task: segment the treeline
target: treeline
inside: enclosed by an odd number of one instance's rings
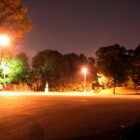
[[[35,55],[32,59],[32,68],[31,79],[29,80],[33,81],[37,81],[43,85],[44,87],[46,83],[46,80],[49,84],[50,85],[54,87],[61,83],[68,83],[75,82],[77,83],[83,81],[83,75],[81,72],[81,68],[83,67],[87,67],[88,71],[89,75],[90,73],[88,80],[92,81],[95,74],[94,70],[95,60],[95,59],[91,57],[87,57],[83,54],[78,55],[74,53],[66,54],[61,54],[60,52],[52,50],[47,50],[39,52],[36,56]],[[32,81],[31,83],[33,83]]]
[[[99,48],[96,52],[97,60],[96,59],[97,65],[98,66],[96,66],[98,70],[97,70],[99,74],[98,75],[102,77],[104,77],[104,79],[108,79],[103,81],[104,82],[103,85],[108,86],[112,85],[117,86],[131,86],[128,84],[130,84],[135,87],[140,85],[140,46],[139,46],[134,50],[128,50],[122,46],[115,44],[115,45],[103,47]]]
[[[0,65],[1,73],[1,79],[4,79],[12,83],[26,82],[31,87],[36,84],[36,90],[44,90],[47,81],[50,85],[55,82],[54,86],[61,83],[79,82],[83,81],[83,76],[81,72],[81,67],[86,67],[88,70],[87,81],[91,83],[98,83],[104,87],[119,86],[129,86],[130,82],[134,87],[140,86],[140,45],[134,50],[128,50],[122,46],[115,44],[116,45],[102,47],[97,50],[95,54],[96,54],[96,58],[91,57],[87,57],[83,54],[78,55],[74,53],[65,54],[61,54],[60,52],[53,50],[45,50],[40,52],[32,58],[31,67],[28,63],[28,58],[25,53],[21,53],[17,55],[11,59],[5,58],[1,58],[1,62],[4,62],[5,59],[7,68],[9,66],[13,68],[12,73],[4,72],[5,70]],[[12,65],[8,65],[8,61],[13,64]],[[18,61],[10,61],[13,59]]]

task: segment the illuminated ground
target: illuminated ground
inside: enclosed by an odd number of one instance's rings
[[[134,124],[140,121],[140,96],[136,95],[126,96],[98,96],[94,95],[84,96],[86,95],[78,96],[72,96],[64,95],[58,96],[54,95],[45,95],[41,94],[35,95],[15,95],[9,96],[8,93],[5,95],[0,95],[0,140],[80,140],[84,140],[99,139],[103,140],[114,139],[122,139],[124,135],[128,133],[129,128]]]

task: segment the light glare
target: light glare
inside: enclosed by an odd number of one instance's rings
[[[10,38],[9,37],[5,35],[1,35],[0,38],[0,45],[3,46],[8,46],[10,43]]]
[[[87,72],[87,68],[82,68],[82,71],[85,75]]]

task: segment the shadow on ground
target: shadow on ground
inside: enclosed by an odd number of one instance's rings
[[[118,129],[103,133],[94,135],[83,136],[77,137],[66,139],[63,140],[140,140],[140,123],[139,123],[137,124],[136,124],[127,128],[118,128]]]
[[[40,124],[37,123],[32,125],[31,126],[29,129],[29,133],[28,140],[45,140],[44,137],[44,131],[42,127],[41,128]]]
[[[85,136],[73,137],[66,139],[61,139],[64,140],[140,140],[140,123],[138,123],[134,125],[126,128],[127,127],[120,128],[110,131],[99,134]],[[46,137],[43,136],[48,135],[44,133],[43,128],[39,125],[41,124],[36,123],[31,126],[29,130],[30,130],[29,132],[28,139],[26,140],[49,140],[44,138]],[[50,139],[53,140],[59,140],[56,138],[54,139]]]

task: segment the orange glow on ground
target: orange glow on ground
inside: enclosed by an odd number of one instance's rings
[[[9,96],[18,95],[58,95],[73,96],[90,96],[95,94],[92,92],[13,92],[9,91],[11,92],[7,91],[2,91],[1,93],[0,91],[0,95],[6,96],[4,95],[8,96],[7,95]]]

